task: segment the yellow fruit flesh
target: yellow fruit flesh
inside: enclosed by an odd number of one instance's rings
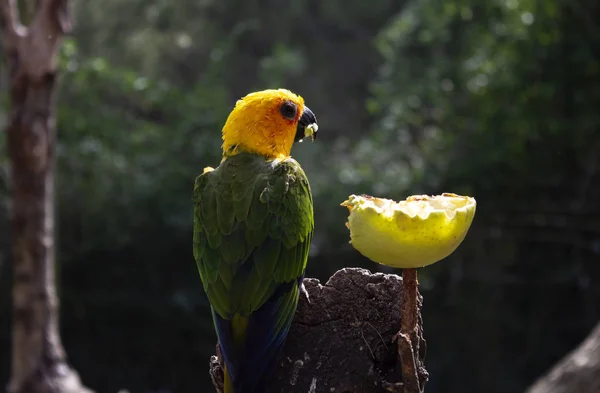
[[[350,213],[347,225],[351,234],[351,243],[359,252],[375,262],[397,268],[415,268],[430,265],[450,255],[462,242],[472,222],[476,207],[475,199],[454,194],[444,194],[437,196],[418,195],[410,197],[403,201],[397,202],[387,199],[352,195],[341,205],[349,208]]]

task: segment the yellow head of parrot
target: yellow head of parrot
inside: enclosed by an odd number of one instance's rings
[[[259,154],[269,159],[284,159],[290,155],[291,147],[294,142],[300,142],[306,137],[311,137],[314,141],[318,128],[315,115],[304,103],[304,99],[288,90],[282,89],[271,89],[251,93],[239,100],[230,114],[222,130],[223,140],[223,157],[232,156],[241,152],[249,152]]]
[[[405,201],[397,202],[387,199],[364,196],[351,195],[342,205],[348,207],[350,213],[347,225],[350,230],[351,243],[359,252],[373,261],[385,265],[398,268],[416,268],[429,265],[445,258],[457,249],[464,239],[472,223],[476,209],[476,200],[471,197],[447,193],[435,196],[417,195],[408,197]]]

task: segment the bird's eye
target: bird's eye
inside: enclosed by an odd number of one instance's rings
[[[292,102],[287,101],[282,104],[280,108],[280,112],[285,119],[290,120],[294,120],[296,117],[297,112],[297,108],[295,104]]]

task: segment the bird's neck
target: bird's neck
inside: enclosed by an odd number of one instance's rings
[[[256,154],[264,157],[268,160],[279,159],[284,159],[290,156],[294,135],[286,135],[286,133],[277,132],[261,129],[257,129],[253,132],[234,132],[229,133],[223,132],[223,158],[233,156],[245,152]]]

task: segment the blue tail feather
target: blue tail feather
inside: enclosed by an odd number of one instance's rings
[[[232,338],[231,321],[222,318],[213,311],[213,316],[221,349],[230,379],[235,393],[257,393],[263,391],[262,387],[268,380],[269,375],[277,365],[277,361],[293,320],[297,305],[299,294],[299,286],[302,282],[303,276],[292,282],[281,284],[267,302],[256,311],[248,317],[248,323],[245,334],[245,341],[241,347],[236,346]]]

